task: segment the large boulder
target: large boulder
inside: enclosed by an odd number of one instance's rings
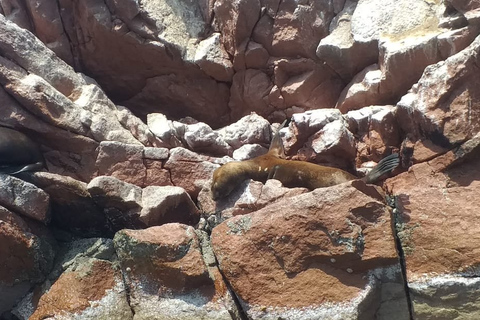
[[[387,282],[397,294],[390,297],[404,306],[402,315],[408,317],[408,309],[399,272],[400,267],[391,230],[390,209],[384,204],[360,191],[351,182],[283,199],[252,213],[231,218],[213,229],[211,237],[214,251],[218,259],[220,268],[237,295],[248,316],[253,319],[266,319],[273,316],[293,319],[339,317],[343,319],[374,318],[375,312],[384,311],[381,300],[373,302],[369,299],[382,291],[382,281]],[[388,281],[384,276],[378,283],[368,276],[369,272],[380,268],[390,269],[392,273]],[[362,301],[369,301],[368,307],[362,307]],[[370,192],[375,197],[380,196],[375,192]]]
[[[117,233],[114,239],[115,246],[131,297],[131,304],[137,320],[148,319],[232,319],[231,313],[237,313],[233,300],[218,271],[214,272],[215,267],[206,263],[203,258],[201,241],[192,227],[180,224],[168,224],[158,227],[153,227],[143,230],[123,230]]]
[[[434,314],[438,317],[451,319],[474,318],[480,315],[480,307],[478,303],[478,271],[476,267],[479,262],[478,246],[479,236],[475,226],[479,219],[477,213],[480,208],[480,204],[477,200],[480,195],[480,166],[478,160],[480,156],[480,134],[458,147],[429,161],[412,166],[409,171],[387,180],[387,187],[395,201],[396,231],[406,268],[406,277],[413,307],[413,317],[418,318],[427,318]]]

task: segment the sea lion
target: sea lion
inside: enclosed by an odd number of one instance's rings
[[[268,153],[250,160],[229,162],[214,171],[211,189],[213,199],[216,200],[227,196],[242,182],[247,179],[251,179],[264,182],[268,179],[275,179],[281,181],[284,186],[289,187],[304,187],[311,190],[322,187],[326,187],[357,179],[357,177],[343,170],[337,168],[324,166],[302,161],[297,161],[281,159],[284,155],[283,143],[279,135],[278,130],[273,139]],[[372,183],[376,181],[385,174],[390,172],[398,166],[399,162],[399,158],[398,154],[394,153],[381,160],[366,176],[361,179],[368,183]]]
[[[8,174],[12,175],[27,171],[38,171],[45,167],[44,159],[38,145],[29,138],[29,137],[22,133],[13,129],[5,127],[0,127],[0,173]]]

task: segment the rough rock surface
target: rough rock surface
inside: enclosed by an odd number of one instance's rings
[[[329,1],[264,0],[140,1],[0,0],[0,125],[22,131],[40,146],[48,171],[1,177],[0,240],[0,319],[169,319],[256,319],[466,319],[479,317],[475,220],[478,209],[479,101],[480,1],[337,0]],[[228,197],[213,203],[209,189],[213,171],[227,161],[249,159],[266,151],[279,124],[289,117],[292,121],[279,131],[288,159],[334,166],[360,175],[392,152],[400,153],[401,165],[382,189],[356,182],[316,191],[284,188],[278,181],[246,181]],[[124,241],[114,249],[110,238]],[[394,207],[392,220],[386,203]],[[58,264],[50,271],[55,254]]]
[[[219,272],[211,273],[208,266],[202,258],[202,246],[199,238],[192,227],[180,224],[167,224],[157,227],[153,227],[143,230],[123,230],[117,233],[114,239],[115,245],[130,294],[132,304],[135,315],[134,319],[232,319],[230,312],[236,312],[232,298],[221,278]]]
[[[251,214],[231,218],[212,230],[212,244],[221,269],[230,283],[252,318],[261,318],[254,315],[270,307],[275,313],[286,308],[281,315],[285,317],[295,310],[300,314],[303,307],[319,308],[318,315],[328,311],[328,304],[345,303],[350,305],[339,311],[349,318],[355,315],[361,316],[363,310],[354,302],[367,288],[368,281],[365,277],[367,271],[376,268],[398,266],[398,261],[390,225],[390,212],[388,207],[358,190],[350,184],[346,184],[322,189],[294,197],[283,199]],[[322,288],[322,294],[318,293],[318,288]],[[255,260],[255,264],[248,263]]]
[[[2,258],[0,265],[0,314],[12,308],[30,289],[34,285],[42,282],[50,272],[53,265],[53,261],[55,256],[55,241],[45,226],[24,219],[0,205],[0,255]]]
[[[117,320],[126,319],[133,319],[132,311],[128,305],[125,287],[121,273],[115,265],[117,263],[111,239],[92,238],[74,241],[60,248],[55,267],[43,284],[37,288],[36,293],[28,295],[15,309],[14,314],[20,319],[44,319],[49,316],[58,319],[113,319]]]
[[[280,181],[271,179],[264,184],[258,181],[248,180],[244,182],[237,188],[226,198],[213,201],[210,190],[210,185],[206,185],[200,192],[198,198],[198,202],[209,224],[208,228],[212,228],[224,221],[234,216],[247,214],[256,211],[277,200],[294,196],[309,191],[304,188],[289,188],[283,187]]]
[[[50,222],[50,216],[49,197],[47,193],[34,185],[14,177],[0,173],[0,205],[5,207],[21,215],[46,223]]]
[[[480,130],[480,95],[478,90],[479,80],[478,74],[480,61],[480,35],[469,47],[444,61],[428,67],[419,82],[415,85],[410,93],[404,96],[398,104],[399,121],[403,130],[418,138],[422,134],[433,141],[438,145],[445,147],[463,142],[475,136]]]
[[[476,200],[480,195],[480,166],[478,160],[480,156],[480,134],[452,152],[449,152],[430,161],[415,165],[408,171],[387,181],[388,190],[395,198],[395,204],[397,212],[396,223],[397,234],[405,257],[408,284],[415,317],[420,318],[433,314],[448,318],[459,319],[480,314],[480,309],[476,302],[478,282],[472,279],[478,276],[478,249],[476,245],[478,234],[470,226],[475,225],[480,204]],[[465,301],[473,301],[467,309]],[[468,299],[463,295],[473,294]]]
[[[110,233],[105,215],[101,207],[96,204],[93,199],[87,188],[87,184],[69,177],[46,172],[36,172],[31,179],[31,182],[43,190],[50,196],[51,218],[52,225],[75,234],[88,237],[105,235]]]

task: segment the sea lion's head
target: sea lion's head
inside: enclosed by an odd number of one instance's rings
[[[216,169],[213,174],[213,179],[211,187],[212,197],[215,200],[226,197],[242,182],[247,178],[245,173],[244,166],[241,162],[234,162],[230,162],[225,164],[219,168]]]

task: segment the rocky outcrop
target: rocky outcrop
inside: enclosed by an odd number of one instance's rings
[[[475,304],[478,272],[476,268],[478,258],[476,240],[477,234],[471,226],[476,223],[480,203],[476,200],[479,196],[480,166],[478,160],[480,156],[480,134],[466,142],[455,150],[426,162],[415,165],[407,172],[388,180],[387,187],[395,198],[397,235],[405,258],[407,280],[415,318],[421,318],[434,314],[448,318],[470,317],[480,313],[480,308]],[[467,300],[461,296],[472,294]],[[470,307],[466,308],[466,301],[469,301]]]
[[[55,241],[48,229],[44,226],[21,216],[1,206],[0,207],[0,254],[2,257],[2,262],[0,265],[0,313],[10,310],[34,285],[41,283],[45,280],[52,267],[55,256]]]
[[[400,269],[390,226],[390,215],[388,207],[361,192],[351,185],[344,184],[337,187],[316,190],[312,192],[281,200],[253,213],[232,218],[212,229],[212,244],[221,269],[237,294],[250,319],[261,319],[264,312],[284,318],[329,318],[335,313],[345,319],[361,318],[374,315],[376,309],[381,308],[380,304],[363,309],[359,304],[381,289],[381,284],[368,281],[367,270],[386,268]],[[407,305],[404,295],[398,302]],[[402,285],[398,284],[397,291],[403,291]]]
[[[222,0],[212,1],[106,1],[0,0],[0,125],[23,132],[39,145],[48,172],[25,172],[0,178],[0,319],[341,319],[473,319],[479,314],[475,223],[479,190],[479,85],[480,7],[477,1],[424,2],[363,0],[307,1]],[[374,186],[356,180],[324,189],[287,188],[276,180],[242,182],[228,197],[214,201],[209,190],[214,169],[230,161],[243,161],[266,153],[278,129],[287,159],[337,167],[361,177],[385,156],[398,151],[402,163],[391,178]]]
[[[12,312],[19,319],[43,319],[47,317],[78,319],[133,319],[133,313],[129,306],[121,273],[116,266],[117,262],[111,239],[92,238],[74,241],[66,245],[62,245],[57,254],[56,263],[46,282],[42,286],[38,286],[34,292],[26,296]]]
[[[230,293],[223,282],[221,275],[213,264],[206,264],[202,257],[202,251],[207,251],[202,248],[201,241],[192,227],[179,224],[167,224],[157,227],[153,227],[143,230],[124,230],[117,233],[114,239],[114,243],[119,257],[121,267],[125,275],[127,285],[136,319],[166,318],[185,319],[197,319],[201,318],[216,319],[232,319],[231,314],[238,313]]]

